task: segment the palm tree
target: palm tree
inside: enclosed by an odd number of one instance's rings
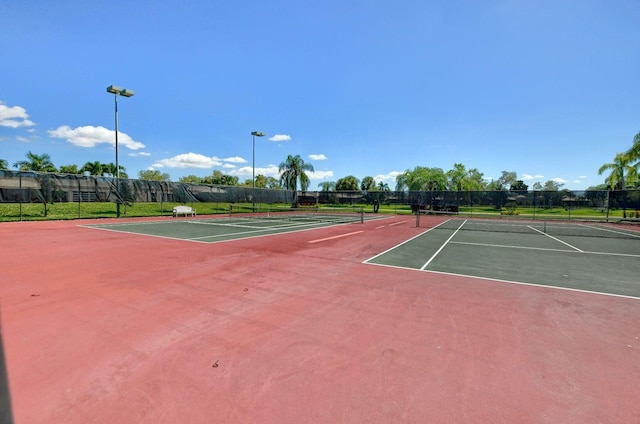
[[[631,164],[632,170],[628,173],[627,178],[627,183],[634,185],[638,187],[640,184],[640,132],[635,135],[632,146],[626,153],[630,158],[631,162],[636,162],[633,164]]]
[[[281,175],[280,179],[286,189],[296,191],[298,180],[299,180],[302,193],[306,191],[310,182],[308,177],[305,171],[312,172],[314,171],[313,165],[304,162],[304,160],[298,155],[294,156],[288,155],[285,161],[279,165],[279,172]]]
[[[336,182],[328,181],[323,182],[319,183],[319,187],[321,188],[321,191],[328,191],[335,190],[336,184]]]
[[[279,165],[280,180],[286,191],[287,190],[292,190],[294,194],[292,206],[297,206],[297,183],[299,179],[302,192],[306,191],[309,185],[309,179],[305,171],[313,172],[314,168],[311,164],[305,163],[303,159],[298,155],[294,156],[288,155],[285,161]]]
[[[361,182],[360,187],[362,191],[366,191],[375,190],[376,186],[374,178],[370,176],[365,176]]]
[[[107,174],[111,175],[112,177],[116,177],[116,168],[115,164],[111,163],[107,164],[103,164],[102,175]],[[128,179],[128,175],[125,173],[126,169],[121,165],[118,166],[119,170],[119,177],[124,179]]]
[[[632,160],[640,160],[640,132],[635,135],[633,142],[633,145],[627,152],[631,157]]]
[[[599,175],[603,174],[606,170],[611,170],[611,174],[605,179],[605,181],[610,189],[625,191],[626,189],[626,178],[630,177],[632,178],[637,177],[637,172],[636,165],[632,165],[633,159],[632,160],[633,155],[628,152],[616,154],[613,162],[604,164],[599,168],[598,173]],[[623,200],[623,216],[626,219],[626,200]],[[623,193],[623,199],[626,199],[626,194]]]
[[[49,172],[56,172],[57,170],[53,164],[50,159],[50,155],[46,154],[39,155],[32,153],[30,150],[26,155],[28,160],[15,162],[13,166],[21,170],[26,171]]]
[[[461,163],[454,163],[454,168],[448,171],[445,175],[449,178],[450,186],[451,190],[459,191],[463,190],[467,173],[465,165]]]
[[[417,166],[412,170],[407,170],[396,177],[396,191],[402,191],[406,189],[410,191],[422,191],[445,190],[447,186],[447,176],[441,168],[432,168]]]
[[[59,169],[60,174],[61,173],[68,174],[82,174],[84,173],[80,170],[79,170],[76,164],[73,164],[69,165],[61,165]]]
[[[626,190],[626,184],[625,177],[630,174],[633,175],[636,171],[636,167],[631,163],[633,162],[632,155],[627,152],[616,154],[613,162],[603,164],[599,169],[597,174],[602,175],[606,170],[611,170],[611,172],[605,181],[611,189],[615,190],[617,189],[622,190]]]
[[[238,177],[229,175],[228,174],[224,174],[223,176],[222,174],[219,185],[233,186],[238,185]]]
[[[82,173],[86,172],[90,174],[88,175],[95,176],[102,176],[106,172],[106,168],[105,165],[98,161],[93,161],[95,162],[86,162],[81,169]]]
[[[357,191],[359,188],[359,182],[356,177],[352,175],[348,175],[348,176],[338,179],[336,183],[336,191]]]
[[[0,159],[0,169],[8,169],[8,162],[6,160],[2,159]]]

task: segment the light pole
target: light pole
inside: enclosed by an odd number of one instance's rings
[[[256,131],[251,132],[251,133],[253,140],[253,144],[252,159],[253,163],[252,170],[252,179],[253,183],[252,198],[253,206],[252,211],[255,212],[255,157],[255,137],[263,137],[265,134],[261,132],[257,131]]]
[[[114,94],[115,102],[115,162],[116,174],[117,216],[119,219],[120,215],[120,192],[119,169],[118,142],[118,96],[130,97],[134,95],[134,90],[124,89],[114,85],[110,85],[107,89],[107,92]]]

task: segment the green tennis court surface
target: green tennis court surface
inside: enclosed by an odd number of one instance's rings
[[[368,220],[381,218],[379,216],[364,214],[360,211],[326,211],[311,210],[295,212],[262,212],[237,214],[207,218],[174,218],[170,220],[89,225],[87,227],[96,228],[106,230],[206,243],[210,243],[299,231],[311,230],[335,225],[358,224]]]
[[[364,262],[373,264],[501,280],[512,282],[567,288],[640,298],[640,232],[628,229],[596,224],[499,222],[478,220],[450,219],[429,229],[417,236]]]

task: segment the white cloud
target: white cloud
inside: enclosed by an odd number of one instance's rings
[[[15,106],[11,107],[7,106],[4,102],[0,101],[0,126],[13,128],[33,126],[36,124],[33,121],[29,120],[29,116],[26,112],[26,109],[20,106]]]
[[[540,179],[544,178],[544,176],[539,174],[537,174],[533,176],[529,174],[523,174],[521,178],[524,182],[525,181],[536,179]]]
[[[128,156],[134,157],[143,156],[147,156],[145,157],[151,156],[151,154],[147,152],[139,152],[135,153],[129,153]]]
[[[578,178],[582,180],[585,179],[587,179],[587,176],[579,176]]]
[[[326,171],[322,171],[306,172],[306,173],[310,180],[320,180],[332,178],[334,175],[333,171],[328,170]]]
[[[275,165],[271,164],[265,167],[255,167],[255,175],[262,175],[275,178],[280,178],[279,167]],[[319,180],[328,179],[333,177],[333,171],[326,171],[322,171],[306,172],[306,173],[310,180]],[[244,166],[231,171],[231,175],[240,177],[251,178],[253,174],[253,168],[250,166]]]
[[[327,160],[327,157],[323,154],[311,154],[307,157],[312,160],[322,161],[323,160]]]
[[[557,183],[565,184],[568,181],[564,179],[557,177],[559,178],[555,178],[551,179],[553,181]]]
[[[380,174],[374,177],[375,182],[387,182],[392,181],[390,182],[395,182],[398,175],[402,174],[402,172],[396,171],[392,171],[386,174]]]
[[[231,157],[223,159],[221,159],[225,162],[236,163],[245,163],[248,161],[243,158],[239,157],[235,156],[237,157]]]
[[[277,142],[290,141],[291,139],[292,138],[288,135],[281,134],[277,134],[267,139],[274,142]]]
[[[50,137],[64,139],[71,144],[82,147],[94,147],[100,144],[104,144],[115,145],[115,131],[109,130],[101,126],[85,126],[72,129],[68,126],[61,126],[56,129],[48,131]],[[128,134],[118,131],[118,145],[133,150],[141,149],[146,147],[143,143],[133,140]]]
[[[212,168],[215,166],[219,166],[223,163],[218,158],[214,157],[209,157],[194,153],[187,153],[175,156],[171,158],[163,159],[152,165],[153,168],[194,168],[203,169]]]
[[[228,169],[232,169],[236,168],[236,166],[230,163],[226,163],[222,165],[222,167]]]
[[[263,175],[269,177],[279,178],[280,175],[278,170],[278,166],[274,165],[269,165],[266,167],[255,167],[255,175]],[[245,166],[236,169],[230,172],[230,175],[241,177],[251,178],[253,174],[253,168],[250,166]]]

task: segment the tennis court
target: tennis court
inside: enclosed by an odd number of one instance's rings
[[[640,298],[640,232],[612,225],[589,223],[501,220],[477,220],[453,218],[433,225],[417,236],[366,261],[367,263],[499,280],[613,294]]]
[[[0,224],[0,257],[5,258],[0,287],[1,337],[10,392],[0,394],[0,401],[11,401],[16,423],[278,423],[429,423],[470,422],[567,423],[640,421],[640,311],[634,277],[638,275],[638,242],[633,231],[611,225],[608,238],[557,234],[560,229],[535,221],[503,232],[485,222],[425,216],[417,227],[414,215],[365,216],[361,218],[340,223],[335,219],[244,216],[29,222]],[[529,225],[542,231],[531,235]]]
[[[333,209],[329,208],[297,210],[286,208],[255,212],[245,212],[201,218],[175,218],[167,220],[139,221],[135,222],[88,225],[88,227],[106,230],[206,243],[212,243],[249,238],[269,236],[284,233],[312,230],[336,225],[353,224],[362,224],[366,220],[373,220],[383,218],[377,215],[364,214],[362,209]]]

